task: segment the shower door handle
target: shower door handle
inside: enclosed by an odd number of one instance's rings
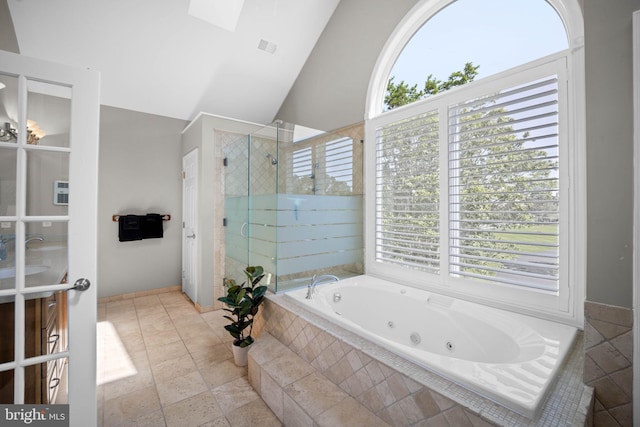
[[[245,233],[245,229],[248,225],[248,223],[244,222],[243,223],[240,230],[240,235],[244,238],[248,237],[247,236]]]

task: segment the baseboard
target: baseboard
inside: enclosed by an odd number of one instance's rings
[[[166,287],[143,291],[129,293],[106,297],[98,298],[98,303],[104,303],[141,297],[177,291],[182,291],[182,285],[172,286]]]

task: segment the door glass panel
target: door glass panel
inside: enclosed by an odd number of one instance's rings
[[[71,114],[71,89],[67,87],[29,80],[28,84],[27,117],[27,143],[32,144],[60,147],[69,147]]]
[[[17,137],[16,127],[18,119],[17,95],[18,91],[18,79],[17,77],[0,74],[0,142],[17,143]]]
[[[15,288],[16,279],[15,248],[15,222],[5,221],[0,221],[0,290]]]
[[[68,223],[64,221],[35,221],[26,224],[25,251],[25,259],[26,263],[25,270],[25,285],[29,287],[34,286],[66,283],[66,276],[68,269],[68,254],[67,235]]]
[[[69,160],[69,153],[39,150],[30,150],[27,154],[27,184],[26,211],[28,216],[59,215],[68,215],[69,190],[68,182]]]
[[[14,360],[14,349],[15,327],[15,296],[4,296],[0,298],[0,337],[3,337],[0,340],[0,363],[6,363]],[[2,388],[4,384],[0,384],[0,388]]]
[[[14,401],[14,372],[15,371],[11,370],[0,372],[0,404],[12,404]]]
[[[32,295],[27,294],[25,304],[25,357],[33,357],[41,355],[50,354],[66,351],[67,347],[67,299],[65,292],[48,292]]]
[[[10,147],[6,148],[0,148],[0,216],[14,216],[16,213],[16,165],[17,151],[13,148]]]
[[[24,403],[29,404],[60,404],[67,403],[67,359],[63,358],[40,364],[32,365],[25,367],[25,388]]]

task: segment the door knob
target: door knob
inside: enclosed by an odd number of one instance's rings
[[[196,237],[195,233],[193,233],[191,234],[186,236],[186,238],[194,239]]]
[[[90,282],[88,279],[84,278],[79,278],[81,279],[76,280],[73,286],[72,287],[67,289],[67,291],[72,290],[83,291],[87,290],[90,286]]]

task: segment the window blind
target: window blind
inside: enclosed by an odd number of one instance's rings
[[[439,177],[440,173],[439,156],[439,114],[437,109],[410,118],[391,123],[377,129],[376,136],[376,191],[375,195],[376,213],[376,260],[438,274],[440,270],[440,225],[439,212],[440,200]]]
[[[557,77],[553,76],[501,91],[490,96],[473,99],[449,107],[448,121],[449,125],[449,267],[451,276],[482,280],[554,291],[558,291],[559,251],[558,100]]]
[[[318,194],[346,195],[352,193],[353,179],[353,139],[346,137],[326,142],[326,143],[316,146],[317,157],[320,161],[318,166],[324,165],[323,171],[317,171],[316,178],[316,187]]]

